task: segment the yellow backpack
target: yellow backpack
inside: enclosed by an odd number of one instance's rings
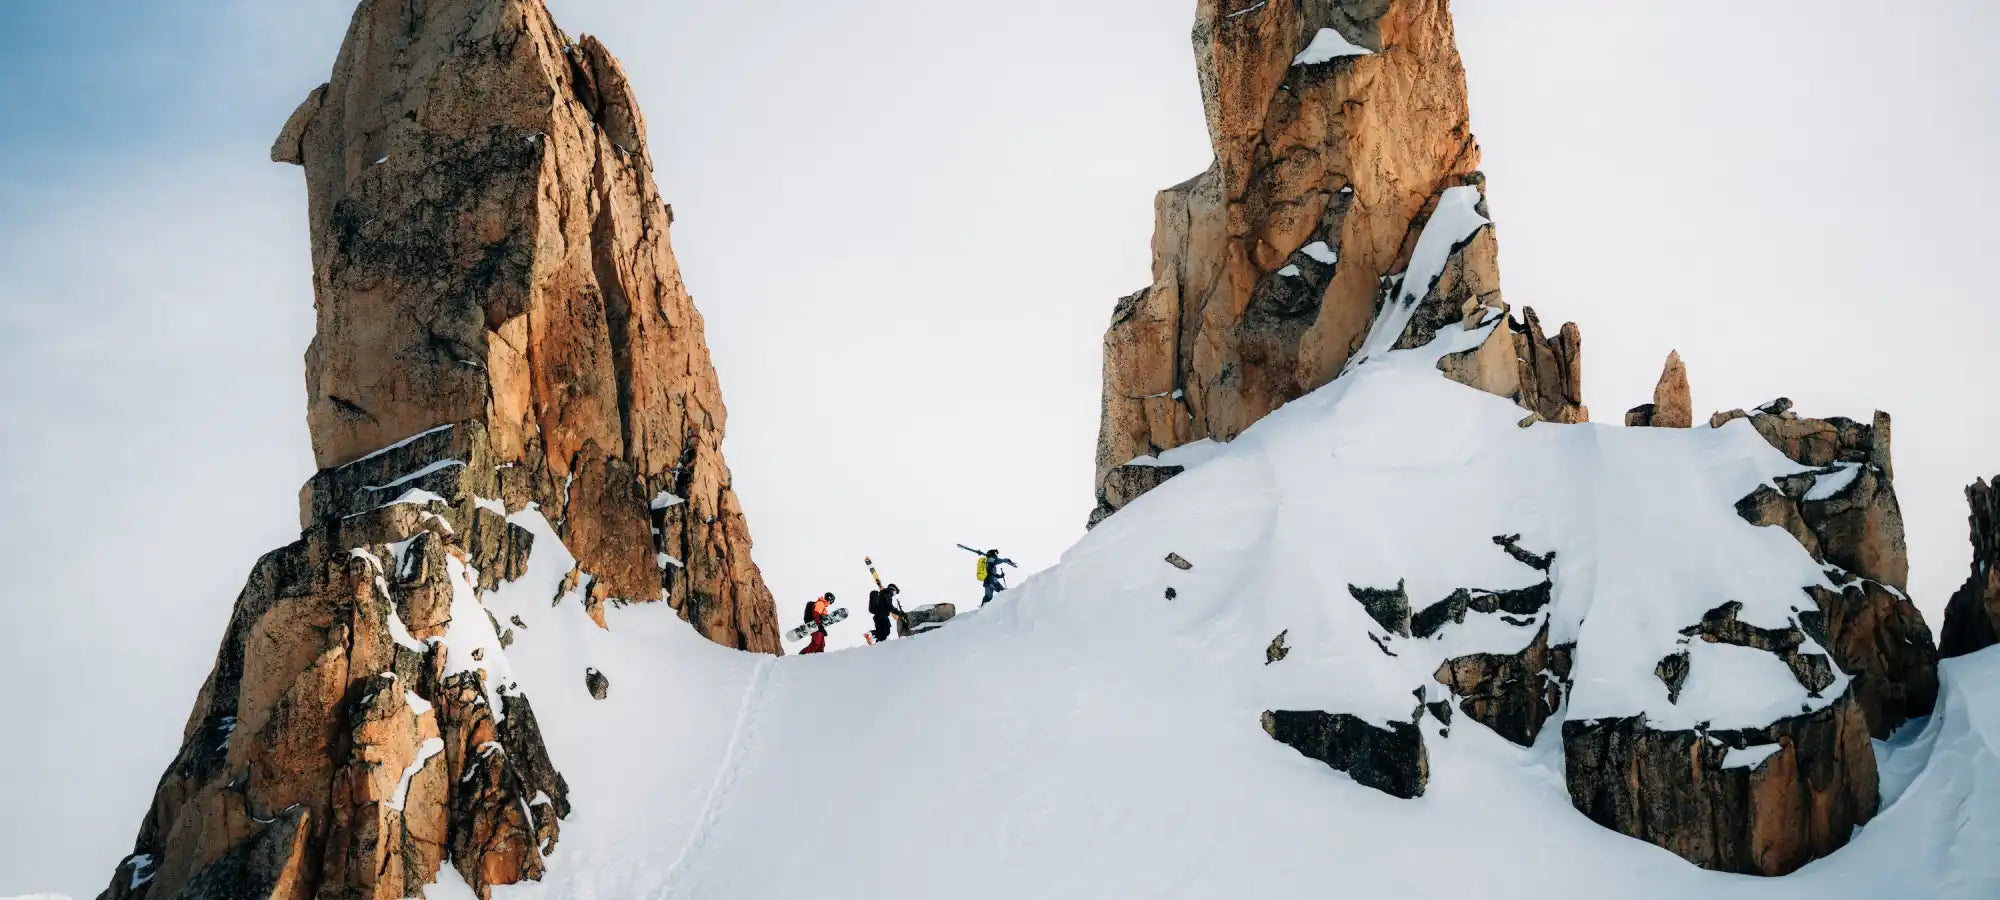
[[[977,560],[976,576],[977,580],[983,583],[989,578],[989,568],[988,559],[982,555]]]

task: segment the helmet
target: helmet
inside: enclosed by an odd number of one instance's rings
[[[835,600],[835,596],[832,592],[828,592],[824,594],[824,599],[830,603]]]
[[[989,549],[985,555],[989,557],[997,557],[998,553],[997,549]]]
[[[899,593],[900,589],[896,584],[892,583],[885,587],[884,590],[890,593]]]

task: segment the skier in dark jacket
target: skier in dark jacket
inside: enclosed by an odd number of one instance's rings
[[[992,600],[995,594],[1006,589],[1002,565],[1016,565],[1013,561],[999,556],[997,549],[989,549],[984,556],[986,575],[983,584],[985,593],[981,605],[984,606]]]
[[[872,639],[877,643],[888,640],[891,630],[891,617],[902,615],[896,598],[900,591],[899,587],[892,583],[879,590],[870,592],[869,603],[869,611],[873,618]]]
[[[833,593],[829,592],[821,597],[809,602],[806,607],[804,615],[804,622],[815,626],[807,647],[800,651],[800,655],[824,652],[827,633],[825,620],[835,599]]]

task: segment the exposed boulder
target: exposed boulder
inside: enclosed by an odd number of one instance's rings
[[[1653,427],[1688,428],[1692,426],[1692,410],[1689,385],[1684,365],[1677,351],[1671,351],[1665,363],[1661,376],[1656,386],[1649,421],[1644,423]]]
[[[1842,846],[1878,809],[1878,782],[1867,727],[1858,704],[1845,696],[1826,708],[1754,729],[1699,731],[1650,730],[1642,717],[1564,723],[1565,774],[1574,807],[1602,825],[1661,846],[1705,868],[1760,875],[1783,875]]]
[[[1433,677],[1460,698],[1459,707],[1466,715],[1516,744],[1531,747],[1548,719],[1561,707],[1565,684],[1570,676],[1572,645],[1549,646],[1549,628],[1545,622],[1527,647],[1515,654],[1482,653],[1448,660]],[[1440,719],[1449,725],[1448,713]]]
[[[1404,582],[1400,580],[1394,589],[1365,588],[1349,584],[1348,590],[1367,612],[1369,616],[1391,634],[1406,636],[1411,635],[1411,614],[1409,598],[1404,588]]]
[[[585,685],[587,690],[593,698],[600,700],[607,699],[609,688],[609,679],[598,670],[594,668],[588,668],[585,673]]]
[[[953,603],[946,602],[909,609],[897,622],[900,636],[913,636],[934,630],[955,617],[956,607]]]
[[[1103,403],[1097,452],[1095,524],[1173,473],[1133,470],[1126,463],[1202,438],[1228,441],[1278,406],[1330,381],[1350,362],[1368,332],[1386,284],[1407,273],[1418,239],[1449,189],[1480,190],[1479,151],[1469,129],[1464,77],[1446,4],[1440,0],[1278,0],[1256,4],[1200,0],[1193,37],[1214,162],[1206,172],[1157,195],[1151,286],[1119,301],[1105,338]],[[1579,333],[1570,325],[1548,339],[1531,314],[1525,322],[1496,326],[1480,350],[1442,364],[1453,378],[1516,400],[1551,422],[1582,422]],[[1498,291],[1497,246],[1490,223],[1449,240],[1449,255],[1430,283],[1400,286],[1422,305],[1404,339],[1421,340],[1444,325],[1485,327],[1507,311]],[[1303,52],[1316,41],[1359,50],[1323,57]]]
[[[1352,715],[1310,711],[1266,711],[1262,717],[1263,729],[1275,739],[1352,777],[1355,781],[1401,799],[1422,796],[1428,778],[1428,760],[1421,731],[1416,723],[1392,722],[1383,729]]]
[[[1979,479],[1965,489],[1971,512],[1969,519],[1973,555],[1969,577],[1948,602],[1940,642],[1940,654],[1946,658],[1969,654],[2000,642],[2000,570],[1995,567],[2000,561],[2000,495],[1986,479]]]
[[[1265,654],[1265,665],[1270,665],[1286,658],[1292,649],[1284,643],[1290,629],[1285,629],[1275,636],[1267,646]]]

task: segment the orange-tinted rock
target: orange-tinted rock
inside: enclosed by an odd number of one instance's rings
[[[489,865],[492,852],[460,852],[454,835],[483,834],[501,848],[553,846],[567,792],[546,753],[525,697],[505,695],[507,719],[495,726],[476,671],[444,678],[441,645],[420,649],[420,635],[441,636],[447,627],[497,627],[484,609],[473,623],[451,622],[445,560],[465,558],[454,537],[464,525],[404,503],[316,524],[294,543],[261,559],[240,597],[173,764],[164,775],[128,860],[105,897],[170,897],[201,884],[224,884],[248,892],[186,895],[264,897],[262,884],[290,881],[298,892],[282,896],[400,900],[436,878],[439,866],[452,859],[475,887],[537,877],[526,855],[500,856],[519,865]],[[246,861],[297,857],[281,877]],[[552,799],[530,819],[518,808],[539,793]],[[131,859],[146,858],[150,877],[133,886]],[[505,754],[453,752],[467,743],[503,747]],[[411,620],[410,635],[399,644],[393,622]],[[497,799],[472,804],[463,799],[475,789]]]
[[[284,127],[272,158],[303,164],[308,188],[319,327],[307,356],[309,419],[318,463],[330,469],[433,427],[479,422],[489,463],[518,465],[580,560],[619,600],[668,600],[708,638],[731,647],[778,653],[776,620],[720,450],[727,416],[697,313],[668,244],[671,217],[655,186],[642,117],[621,66],[594,37],[571,43],[537,0],[440,0],[412,12],[405,3],[366,0],[357,11],[329,83],[313,92]],[[665,495],[680,505],[661,522],[650,506]],[[689,562],[685,569],[663,572],[660,554]]]
[[[1215,161],[1207,171],[1157,196],[1152,285],[1119,303],[1105,338],[1103,401],[1098,448],[1095,524],[1171,473],[1125,471],[1129,462],[1203,437],[1226,441],[1284,403],[1335,378],[1369,330],[1385,278],[1405,273],[1419,235],[1446,189],[1480,184],[1478,148],[1468,126],[1464,77],[1445,0],[1342,0],[1336,2],[1200,0],[1194,32],[1197,65]],[[1447,374],[1467,384],[1514,398],[1549,422],[1583,422],[1577,336],[1573,326],[1549,340],[1531,323],[1496,329],[1488,350],[1448,364]],[[1487,309],[1500,309],[1496,242],[1488,225],[1457,247],[1434,285],[1415,291],[1436,314],[1417,330],[1461,317],[1483,325]],[[1367,51],[1330,56],[1301,55],[1317,40]]]
[[[1900,510],[1891,479],[1890,416],[1878,411],[1868,425],[1844,418],[1816,419],[1798,417],[1783,397],[1751,413],[1719,413],[1710,421],[1718,426],[1743,417],[1780,452],[1816,471],[1780,478],[1778,488],[1761,487],[1738,502],[1738,513],[1753,524],[1785,527],[1815,559],[1825,563],[1836,589],[1808,588],[1817,608],[1802,616],[1841,670],[1853,676],[1852,694],[1872,736],[1883,739],[1909,719],[1929,715],[1936,701],[1938,648],[1927,623],[1904,590],[1908,574],[1907,550]]]
[[[1656,387],[1649,420],[1646,424],[1653,427],[1686,428],[1692,427],[1693,417],[1689,384],[1685,367],[1676,350],[1669,354]]]
[[[671,218],[653,182],[643,123],[620,66],[594,38],[571,43],[537,0],[362,0],[328,83],[313,91],[285,125],[271,155],[305,167],[319,328],[307,353],[308,421],[320,470],[300,493],[301,539],[261,559],[243,590],[182,740],[106,898],[398,899],[417,895],[448,864],[483,898],[496,886],[540,878],[569,809],[566,787],[519,686],[485,681],[513,633],[466,598],[525,575],[536,534],[507,518],[534,503],[572,548],[598,625],[607,601],[668,601],[707,638],[734,648],[778,653],[776,621],[720,451],[726,415],[696,313],[667,244]],[[492,628],[500,650],[484,643],[446,669],[445,633]]]
[[[1783,875],[1844,845],[1878,810],[1878,783],[1873,752],[1863,714],[1851,697],[1843,697],[1829,707],[1755,729],[1669,732],[1647,729],[1643,717],[1564,723],[1565,773],[1574,807],[1602,825],[1662,847],[1706,868],[1760,875]],[[1748,764],[1728,766],[1732,752],[1762,747],[1770,753]]]

